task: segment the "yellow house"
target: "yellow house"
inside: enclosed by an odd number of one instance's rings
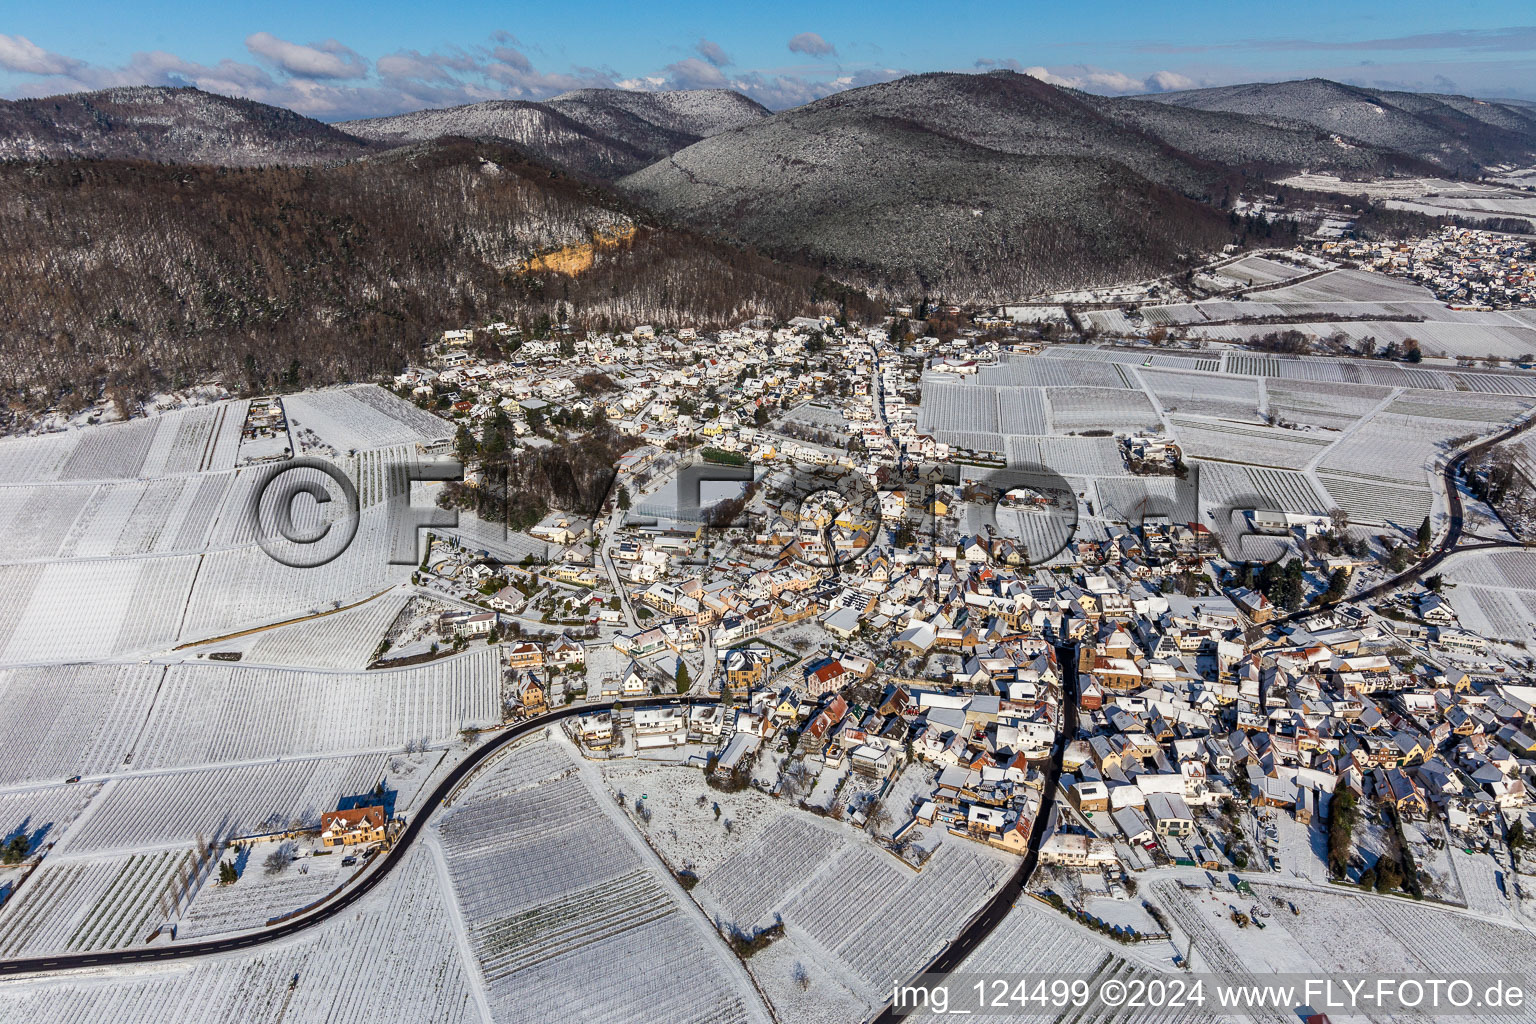
[[[384,840],[386,836],[386,822],[384,809],[380,806],[372,806],[323,813],[321,825],[321,837],[324,846],[329,847],[340,845],[345,846]]]

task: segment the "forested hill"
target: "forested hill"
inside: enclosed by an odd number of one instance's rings
[[[285,378],[298,385],[366,378],[401,366],[442,329],[488,317],[530,320],[568,302],[589,322],[727,324],[758,314],[790,315],[813,309],[835,310],[815,274],[660,225],[601,187],[579,182],[499,145],[447,140],[350,162],[319,167],[177,167],[107,160],[0,164],[0,230],[10,255],[0,263],[0,369],[9,399],[28,408],[93,400],[105,383],[139,394],[216,375],[234,387],[262,390]],[[524,267],[529,258],[559,250],[580,255],[576,275]]]

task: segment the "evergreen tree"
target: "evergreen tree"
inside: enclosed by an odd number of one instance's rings
[[[1417,538],[1418,548],[1421,554],[1427,552],[1433,537],[1430,519],[1427,515],[1420,525],[1417,532]]]

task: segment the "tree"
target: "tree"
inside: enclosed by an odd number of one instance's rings
[[[467,463],[473,460],[477,450],[476,444],[473,436],[465,424],[460,424],[456,430],[454,446],[456,454],[460,462]]]
[[[1430,519],[1427,515],[1420,525],[1417,532],[1417,544],[1420,555],[1426,553],[1433,538],[1433,534]]]
[[[678,693],[686,693],[691,684],[689,672],[685,662],[679,659],[675,677],[676,685]]]
[[[280,874],[288,867],[293,857],[294,844],[289,841],[284,841],[265,858],[263,864],[263,870],[266,875],[273,876]]]
[[[892,816],[890,811],[883,800],[877,798],[867,805],[865,811],[865,827],[873,835],[878,836],[888,827],[892,820]]]
[[[1343,597],[1347,589],[1349,574],[1345,569],[1341,568],[1335,570],[1330,576],[1328,588],[1324,596],[1326,600],[1333,601]]]
[[[795,803],[810,790],[811,774],[809,769],[803,761],[797,760],[791,763],[782,774],[780,781],[780,791],[790,802]]]
[[[30,849],[30,841],[26,835],[22,834],[12,837],[5,845],[0,853],[0,860],[7,864],[18,864],[26,858]]]
[[[1517,819],[1507,827],[1505,838],[1507,847],[1513,864],[1518,864],[1520,852],[1527,842],[1523,822]]]
[[[1329,870],[1334,877],[1344,877],[1351,851],[1353,830],[1358,814],[1356,798],[1354,792],[1346,787],[1340,787],[1334,794],[1330,802],[1327,841],[1327,855]]]
[[[803,991],[807,990],[812,982],[808,971],[804,964],[797,960],[792,970],[792,981]]]
[[[617,507],[621,510],[628,511],[631,507],[631,497],[627,486],[620,485],[617,499]]]
[[[230,885],[237,881],[239,876],[237,871],[232,863],[228,861],[220,861],[219,870],[218,885]]]

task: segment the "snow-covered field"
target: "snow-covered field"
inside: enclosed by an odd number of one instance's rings
[[[602,787],[596,768],[581,769],[562,747],[563,765],[543,743],[518,752],[484,776],[435,828],[492,1014],[499,1021],[545,1021],[559,1017],[589,1021],[760,1021],[768,1016],[744,971],[674,880],[657,863]],[[538,772],[518,769],[517,761],[531,754],[540,761]]]
[[[464,963],[456,945],[453,924],[428,851],[414,851],[386,885],[365,899],[356,911],[301,938],[247,952],[124,972],[8,980],[0,984],[0,1012],[17,1021],[68,1021],[77,1024],[253,1024],[352,1021],[456,1024],[480,1021],[472,972]]]

